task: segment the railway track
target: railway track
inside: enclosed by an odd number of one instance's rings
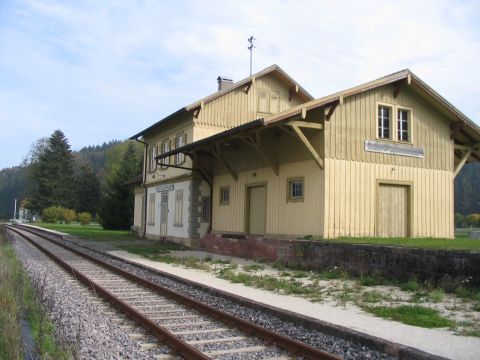
[[[326,352],[272,331],[203,303],[199,301],[152,282],[63,244],[52,236],[30,229],[8,226],[4,226],[28,241],[121,312],[134,321],[156,338],[159,344],[165,344],[172,350],[170,355],[159,355],[157,359],[171,359],[178,355],[186,359],[266,359],[277,360],[301,358],[334,360],[339,358]]]

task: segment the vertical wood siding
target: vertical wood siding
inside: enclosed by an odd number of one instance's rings
[[[230,175],[226,174],[215,176],[213,190],[213,219],[212,228],[214,232],[245,232],[245,226],[247,186],[257,184],[266,184],[267,196],[266,223],[266,234],[299,235],[319,235],[323,234],[324,184],[324,173],[313,160],[306,160],[280,165],[279,170],[279,176],[276,176],[270,168],[261,168],[250,171],[243,171],[238,174],[238,181],[234,181]],[[305,187],[304,202],[287,202],[287,178],[304,177]],[[219,205],[220,187],[230,186],[230,205]]]
[[[411,211],[411,237],[436,237],[453,238],[454,234],[453,213],[453,175],[451,171],[444,170],[417,168],[413,167],[330,159],[326,158],[325,163],[325,228],[324,237],[331,238],[345,236],[360,237],[375,236],[376,205],[378,181],[397,181],[401,183],[411,183],[412,198]]]
[[[238,126],[256,119],[262,116],[257,113],[257,105],[259,89],[263,89],[277,92],[279,94],[278,109],[278,113],[292,107],[297,106],[303,102],[298,96],[294,96],[289,101],[289,94],[287,85],[273,74],[269,74],[256,79],[255,83],[250,89],[247,95],[245,91],[246,87],[241,87],[205,104],[198,117],[194,122],[200,126],[207,128],[216,128],[222,130],[229,129]]]
[[[453,170],[453,143],[450,137],[449,122],[447,118],[405,86],[396,98],[393,97],[393,86],[389,85],[347,98],[342,106],[338,106],[329,122],[325,122],[325,157],[344,160],[352,160],[382,164],[388,164],[432,169]],[[368,152],[364,150],[365,140],[376,140],[377,132],[377,102],[406,107],[412,109],[412,131],[413,140],[412,144],[401,143],[406,145],[425,149],[425,159]],[[392,123],[397,121],[395,112],[392,116]],[[395,141],[385,141],[391,143],[400,143]]]

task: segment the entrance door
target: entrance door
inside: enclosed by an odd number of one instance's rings
[[[166,236],[167,234],[168,211],[168,192],[162,192],[161,195],[161,211],[160,232],[160,236]]]
[[[257,186],[253,187],[249,187],[248,190],[248,233],[254,235],[264,235],[266,226],[266,186]]]
[[[409,186],[388,184],[379,184],[378,194],[377,215],[377,236],[382,237],[405,237],[409,236],[408,232],[409,224]]]

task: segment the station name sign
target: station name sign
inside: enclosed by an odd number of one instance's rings
[[[420,158],[424,158],[425,156],[423,148],[417,148],[409,146],[398,144],[389,143],[376,141],[365,140],[365,151],[370,152],[382,153],[387,154],[393,155],[406,156]]]
[[[170,191],[174,190],[174,184],[164,184],[156,186],[156,192]]]

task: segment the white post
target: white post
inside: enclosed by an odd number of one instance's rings
[[[16,219],[16,215],[17,203],[17,199],[15,198],[14,212],[14,216],[13,219],[15,220]]]

